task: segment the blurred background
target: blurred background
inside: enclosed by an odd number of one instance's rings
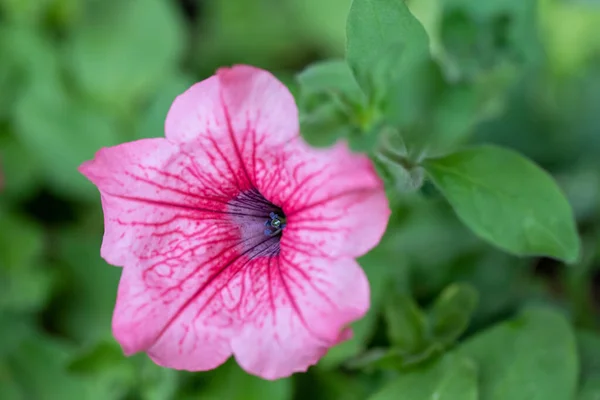
[[[355,338],[335,348],[309,373],[270,383],[246,375],[232,361],[215,371],[194,374],[158,368],[143,355],[125,358],[109,331],[120,269],[108,265],[98,256],[103,229],[99,193],[75,169],[100,148],[145,137],[162,136],[165,115],[174,97],[224,64],[247,63],[272,70],[298,96],[294,75],[316,60],[344,57],[346,17],[351,0],[0,0],[0,162],[2,189],[0,196],[0,399],[290,399],[364,399],[386,379],[386,373],[355,370],[350,360],[372,347],[387,345],[385,308],[391,291],[406,294],[424,310],[446,286],[459,282],[471,285],[481,296],[460,339],[514,314],[523,304],[550,303],[565,313],[577,328],[598,331],[600,317],[600,2],[592,0],[413,0],[406,2],[429,33],[435,66],[457,90],[447,92],[442,85],[418,86],[437,101],[444,129],[469,132],[461,141],[499,143],[522,152],[553,174],[572,202],[583,240],[582,262],[568,267],[549,259],[521,259],[503,254],[473,236],[427,184],[419,194],[391,194],[395,211],[383,244],[360,260],[370,278],[373,295],[371,312],[355,326]]]

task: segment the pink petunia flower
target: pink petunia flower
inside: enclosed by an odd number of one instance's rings
[[[344,143],[327,150],[312,149],[300,139],[297,109],[290,92],[267,71],[245,66],[220,69],[214,76],[194,85],[174,101],[165,123],[166,138],[145,139],[99,150],[94,159],[83,164],[79,170],[100,189],[106,227],[100,255],[109,263],[123,267],[112,325],[114,335],[127,355],[144,351],[160,366],[195,371],[214,369],[233,355],[244,370],[267,379],[284,377],[313,365],[334,345],[351,336],[347,324],[362,317],[369,307],[369,283],[355,259],[377,245],[385,231],[390,212],[383,186],[367,156],[352,154]]]

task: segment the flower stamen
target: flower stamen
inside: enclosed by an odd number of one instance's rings
[[[268,228],[263,231],[266,236],[274,236],[280,233],[286,226],[286,219],[273,212],[271,212],[269,216],[270,218],[263,224]]]

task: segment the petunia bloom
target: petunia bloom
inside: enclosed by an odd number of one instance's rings
[[[165,122],[165,138],[145,139],[99,150],[94,159],[83,164],[79,170],[100,189],[105,228],[101,254],[108,263],[123,267],[112,324],[113,334],[127,355],[143,351],[160,366],[193,371],[210,370],[220,365],[233,355],[244,370],[269,380],[284,377],[313,365],[334,345],[350,336],[348,324],[362,317],[369,307],[369,284],[355,258],[377,245],[385,231],[390,212],[383,187],[368,157],[351,153],[343,142],[327,150],[312,149],[300,138],[297,108],[289,91],[268,72],[246,65],[223,69],[175,98]]]

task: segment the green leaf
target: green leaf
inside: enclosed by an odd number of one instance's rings
[[[101,236],[84,234],[80,229],[61,230],[57,236],[57,252],[65,272],[64,283],[67,290],[66,294],[69,301],[62,304],[55,317],[59,325],[70,335],[82,341],[93,343],[97,340],[103,340],[110,335],[112,314],[121,270],[107,264],[100,256]]]
[[[339,104],[327,100],[323,100],[313,109],[307,110],[307,107],[301,107],[300,112],[300,124],[302,137],[311,145],[317,147],[328,147],[334,144],[338,139],[349,137],[353,133],[353,129],[349,124],[347,114],[340,109]]]
[[[52,2],[52,0],[0,0],[0,13],[8,19],[14,21],[25,24],[31,24],[38,23]]]
[[[163,0],[131,0],[104,2],[90,5],[89,17],[82,19],[69,35],[66,45],[66,56],[73,78],[88,94],[117,110],[123,107],[130,108],[134,103],[155,90],[163,79],[176,65],[183,51],[184,40],[181,20],[174,5],[170,2]]]
[[[428,56],[428,39],[425,30],[412,14],[402,0],[354,0],[350,9],[347,22],[347,41],[346,56],[349,64],[352,68],[359,83],[366,92],[371,94],[375,86],[389,84],[388,79],[394,81],[405,73],[408,68],[412,68],[416,62],[420,62]]]
[[[596,400],[600,399],[600,336],[596,333],[585,331],[581,331],[577,333],[577,339],[580,361],[580,368],[581,374],[578,393],[577,400]]]
[[[0,213],[0,311],[12,311],[27,312],[36,311],[45,305],[55,281],[55,273],[43,262],[44,238],[42,229],[33,222],[15,215]]]
[[[454,355],[448,355],[443,358],[412,372],[401,375],[368,399],[371,400],[479,400],[477,384],[477,366],[470,359]]]
[[[453,207],[459,218],[480,237],[513,254],[520,255],[543,255],[562,259],[568,262],[574,262],[578,259],[580,244],[571,207],[552,177],[536,165],[514,151],[493,146],[481,146],[467,149],[440,158],[425,160],[423,165],[431,178]]]
[[[291,379],[281,379],[274,381],[269,381],[250,375],[242,370],[233,360],[229,360],[226,364],[219,368],[215,376],[199,397],[195,397],[199,400],[219,400],[223,399],[234,400],[291,400],[293,392]]]
[[[454,284],[443,290],[436,300],[430,312],[431,333],[436,340],[447,346],[457,340],[466,329],[477,304],[478,297],[478,293],[472,286],[465,284]]]
[[[118,345],[111,341],[102,341],[71,360],[67,367],[68,371],[81,380],[85,382],[87,387],[92,388],[97,399],[122,398],[134,386],[135,378],[134,366],[131,361],[124,356],[122,351]]]
[[[377,142],[377,127],[380,117],[379,111],[367,105],[365,96],[355,79],[346,62],[342,60],[329,60],[313,64],[298,75],[297,80],[300,88],[301,130],[304,138],[311,144],[318,147],[330,146],[339,139],[346,139],[352,149],[358,151],[368,151],[374,147]]]
[[[310,65],[300,73],[296,77],[302,91],[307,94],[324,92],[339,96],[343,96],[348,99],[356,101],[357,103],[361,101],[364,94],[356,81],[348,64],[343,60],[328,60],[318,62]]]
[[[387,301],[384,306],[384,314],[387,326],[388,337],[394,348],[397,348],[407,353],[413,353],[419,350],[423,347],[427,329],[427,321],[425,316],[414,301],[409,295],[401,293],[395,293],[394,289],[386,291],[390,294]]]
[[[289,1],[283,2],[268,0],[255,0],[250,2],[245,0],[229,0],[225,2],[219,1],[211,1],[206,3],[203,8],[202,14],[208,16],[203,19],[203,26],[196,41],[198,50],[193,52],[198,55],[196,61],[203,75],[213,74],[214,70],[222,65],[241,62],[266,68],[281,68],[282,64],[290,65],[300,65],[293,62],[302,62],[304,56],[302,52],[306,39],[302,31],[297,29],[298,12],[290,7]]]
[[[29,150],[12,135],[4,135],[0,132],[0,169],[3,183],[2,188],[2,195],[17,198],[24,198],[30,195],[35,189],[41,174],[39,163],[31,154]],[[22,161],[27,159],[27,163]]]
[[[514,320],[502,323],[479,334],[467,341],[456,350],[459,354],[471,358],[479,365],[481,398],[488,400],[559,400],[572,399],[576,390],[578,370],[578,364],[575,338],[568,321],[559,313],[546,309],[529,309]]]
[[[175,98],[193,85],[194,81],[193,77],[181,73],[177,73],[168,77],[166,81],[157,89],[152,97],[150,102],[142,112],[139,118],[139,123],[136,130],[134,139],[138,139],[154,137],[164,137],[164,125],[167,114]]]
[[[82,381],[68,373],[66,366],[72,353],[73,349],[63,343],[45,336],[37,335],[26,338],[15,348],[13,353],[5,357],[5,375],[0,378],[0,387],[6,384],[1,380],[6,380],[8,384],[16,388],[21,394],[22,399],[50,400],[61,399],[93,399],[91,388],[86,387]]]
[[[334,368],[349,358],[355,356],[364,350],[369,339],[374,333],[379,315],[385,300],[386,289],[391,281],[402,282],[407,282],[406,275],[408,271],[401,258],[394,258],[395,250],[395,244],[392,229],[389,229],[379,245],[368,253],[360,258],[359,262],[366,274],[371,287],[371,307],[363,318],[352,324],[353,334],[352,338],[330,349],[325,357],[320,361],[318,365],[325,368]]]
[[[82,162],[93,157],[96,151],[103,147],[115,145],[120,141],[118,126],[115,119],[79,99],[69,97],[58,80],[51,80],[42,85],[31,85],[23,94],[15,109],[15,133],[20,141],[32,155],[36,157],[46,177],[52,184],[53,189],[70,194],[75,197],[91,199],[97,197],[97,191],[77,169]]]
[[[299,27],[305,36],[308,36],[314,46],[326,50],[328,54],[331,53],[338,55],[342,55],[346,40],[346,21],[352,0],[330,0],[326,1],[318,0],[292,0],[285,3],[289,3],[292,11],[299,24]]]
[[[179,371],[162,367],[156,364],[144,354],[139,354],[135,360],[135,364],[138,377],[137,386],[135,392],[140,394],[141,399],[146,400],[153,400],[176,399],[175,394],[178,388],[179,382],[178,378],[180,375]]]

